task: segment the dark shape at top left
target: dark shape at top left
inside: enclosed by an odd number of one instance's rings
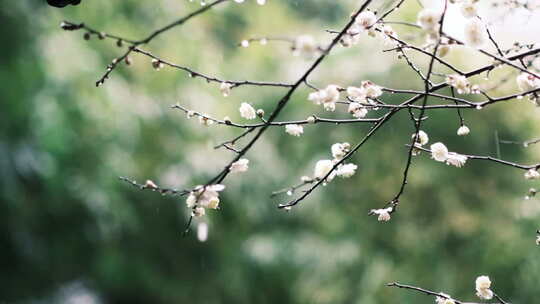
[[[80,0],[47,0],[47,3],[52,6],[59,7],[64,7],[70,4],[73,5],[77,5],[82,1]]]

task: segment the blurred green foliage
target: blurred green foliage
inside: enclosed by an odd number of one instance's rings
[[[282,94],[282,89],[241,87],[224,99],[216,86],[171,69],[154,72],[147,58],[135,56],[133,67],[119,67],[101,89],[93,86],[109,61],[122,52],[111,41],[83,40],[81,32],[62,32],[58,26],[61,20],[83,21],[92,27],[136,39],[198,7],[189,1],[115,1],[95,0],[61,10],[46,7],[41,1],[5,1],[0,4],[2,106],[0,124],[0,303],[434,303],[431,298],[385,287],[386,282],[398,281],[452,294],[456,298],[474,302],[474,279],[483,273],[491,276],[496,292],[515,303],[535,303],[540,279],[540,254],[533,241],[540,208],[537,200],[522,200],[531,183],[524,181],[520,171],[490,163],[469,161],[462,170],[435,162],[423,155],[414,159],[409,186],[392,221],[383,224],[366,215],[369,209],[381,207],[398,190],[412,127],[404,111],[353,157],[360,169],[352,179],[334,181],[287,214],[275,207],[289,198],[270,199],[268,193],[296,183],[301,175],[309,175],[316,160],[330,157],[329,145],[336,142],[356,142],[367,132],[367,125],[308,125],[304,136],[295,139],[279,129],[269,131],[250,154],[250,172],[228,178],[222,209],[194,222],[193,231],[186,237],[181,236],[188,214],[183,200],[140,191],[118,181],[120,175],[156,181],[160,185],[182,188],[206,182],[231,156],[228,151],[213,151],[212,145],[239,133],[219,127],[204,128],[168,107],[177,102],[218,117],[240,118],[236,108],[245,100],[269,112]],[[267,6],[226,4],[161,36],[145,48],[167,59],[225,79],[278,80],[293,81],[311,61],[291,56],[288,46],[280,43],[237,49],[239,40],[252,36],[293,36],[308,33],[325,42],[331,38],[323,29],[340,28],[358,1],[270,1]],[[472,134],[464,138],[455,135],[459,123],[454,111],[431,111],[423,129],[429,133],[432,142],[443,141],[454,152],[495,155],[494,130],[504,139],[523,140],[538,134],[535,111],[531,104],[513,101],[481,111],[469,110],[464,113]],[[346,86],[368,78],[387,87],[421,88],[411,71],[392,54],[380,52],[384,47],[366,37],[358,47],[336,50],[311,80],[317,84],[338,83]],[[306,100],[307,90],[296,92],[282,119],[300,119],[314,113],[328,117],[343,117],[343,112],[323,113]],[[501,146],[504,159],[531,163],[539,149]],[[459,65],[472,67],[488,63],[469,60],[465,52],[457,52],[450,58]],[[199,221],[209,222],[209,239],[199,243],[195,231]],[[413,20],[418,7],[410,0],[400,13],[403,18]],[[407,96],[389,95],[386,100],[397,103]],[[412,34],[405,28],[396,28],[401,36]]]

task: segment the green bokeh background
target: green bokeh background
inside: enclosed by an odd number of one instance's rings
[[[221,209],[194,221],[193,230],[186,238],[181,236],[189,214],[183,200],[140,191],[119,181],[117,176],[129,176],[141,181],[148,178],[163,186],[183,188],[206,182],[232,157],[229,151],[212,149],[212,145],[236,135],[239,131],[213,126],[206,129],[168,106],[177,102],[220,118],[227,115],[240,122],[237,107],[246,100],[269,113],[281,96],[284,89],[240,87],[228,98],[221,97],[218,86],[168,68],[156,73],[146,57],[134,56],[132,67],[120,66],[102,88],[93,85],[110,61],[122,52],[113,41],[82,40],[82,32],[62,32],[58,25],[63,18],[138,40],[153,30],[199,7],[198,3],[185,1],[87,0],[81,5],[60,10],[48,7],[41,1],[0,1],[2,107],[0,115],[0,303],[434,303],[432,298],[386,287],[387,282],[397,281],[445,292],[465,301],[474,301],[474,279],[482,273],[491,276],[496,292],[515,303],[537,303],[540,277],[540,252],[533,242],[540,209],[537,199],[523,200],[524,194],[536,183],[523,180],[522,171],[487,162],[471,161],[461,170],[432,161],[425,154],[414,159],[409,184],[398,213],[386,224],[366,215],[369,209],[383,206],[398,190],[412,128],[406,112],[400,113],[352,158],[360,168],[354,178],[334,180],[287,214],[275,207],[289,197],[268,198],[272,191],[297,183],[301,175],[310,175],[316,160],[330,157],[329,145],[336,142],[358,142],[369,128],[364,125],[309,125],[299,139],[285,134],[282,128],[269,130],[247,157],[251,160],[249,172],[227,178]],[[250,1],[244,4],[227,3],[155,39],[146,49],[179,64],[226,79],[294,81],[312,61],[292,56],[288,45],[279,42],[239,49],[236,44],[244,38],[261,35],[294,37],[307,32],[323,42],[332,39],[324,30],[340,28],[359,1],[271,1],[263,8]],[[496,156],[495,131],[504,139],[525,140],[538,135],[537,110],[528,102],[515,100],[480,111],[470,110],[463,112],[472,134],[463,138],[455,135],[459,122],[454,111],[431,111],[423,127],[433,142],[442,141],[455,152]],[[392,53],[381,53],[384,45],[367,36],[352,49],[337,48],[310,80],[321,87],[327,84],[353,85],[366,78],[388,87],[421,89],[422,85],[408,67]],[[326,114],[305,99],[309,91],[303,88],[296,93],[280,119],[303,119],[311,114],[339,118],[350,117],[342,110]],[[500,146],[502,158],[527,164],[536,161],[537,147]],[[490,62],[465,50],[455,50],[448,59],[467,71]],[[395,19],[414,21],[418,5],[409,0]],[[201,220],[209,224],[209,240],[199,243],[195,230]],[[512,81],[493,93],[500,96],[516,89]],[[395,26],[402,38],[419,33]],[[399,103],[407,96],[383,96],[388,102]],[[382,10],[388,3],[374,1],[373,9]],[[510,71],[504,69],[493,72],[493,80]],[[427,59],[413,56],[423,66]]]

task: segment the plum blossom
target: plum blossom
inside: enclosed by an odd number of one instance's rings
[[[309,94],[308,99],[318,105],[322,104],[326,111],[334,111],[336,106],[335,104],[339,99],[340,96],[339,91],[339,87],[336,85],[328,85],[326,88]]]
[[[468,156],[463,155],[453,152],[449,152],[447,156],[446,162],[448,165],[452,165],[456,167],[461,168],[465,163],[468,158],[466,157]]]
[[[468,21],[465,25],[464,31],[465,37],[465,44],[474,48],[478,48],[482,46],[486,42],[487,38],[487,34],[485,25],[480,20],[475,18]]]
[[[374,24],[377,20],[377,19],[374,13],[370,11],[364,11],[357,16],[355,23],[361,26],[365,29],[366,29]]]
[[[356,102],[364,102],[366,99],[366,93],[364,89],[362,88],[351,86],[350,85],[347,89],[347,94],[350,99]]]
[[[445,162],[448,158],[448,153],[449,153],[447,148],[443,143],[439,142],[432,144],[430,147],[432,158],[440,162]]]
[[[200,185],[196,186],[194,190],[190,192],[186,200],[186,204],[188,208],[193,208],[193,216],[201,216],[205,214],[205,208],[216,209],[219,207],[219,192],[225,189],[225,186],[220,184],[215,184],[211,185],[205,186]]]
[[[225,97],[229,96],[231,92],[232,84],[227,82],[222,82],[220,86],[220,91],[223,95]]]
[[[478,277],[477,278],[475,282],[476,292],[477,290],[477,296],[481,299],[488,300],[492,299],[494,293],[490,290],[491,282],[488,276],[483,275]]]
[[[428,143],[429,142],[429,138],[427,134],[427,133],[423,132],[425,131],[419,130],[417,140],[416,145],[418,145],[422,146]],[[415,138],[415,135],[417,134],[412,134],[411,138]]]
[[[373,209],[370,211],[370,215],[374,214],[378,215],[378,221],[386,222],[390,220],[391,219],[391,215],[389,214],[393,211],[393,207],[387,207],[389,208],[379,209]]]
[[[369,98],[376,98],[382,95],[382,89],[380,86],[376,85],[372,82],[368,80],[366,81],[362,81],[361,86],[363,89],[365,93],[365,96]]]
[[[299,137],[302,133],[303,135],[303,126],[296,124],[289,124],[285,126],[285,130],[288,134]]]
[[[350,150],[350,144],[346,142],[342,143],[336,143],[331,146],[331,151],[334,158],[338,160],[344,157]]]
[[[446,83],[455,88],[459,94],[467,94],[471,93],[471,85],[466,77],[462,75],[452,74],[454,75],[448,75],[446,78]]]
[[[237,161],[231,164],[230,168],[229,169],[231,173],[238,173],[245,172],[248,170],[249,166],[248,167],[249,161],[250,160],[243,158],[242,158]]]
[[[424,9],[418,14],[417,21],[418,25],[419,25],[425,30],[431,32],[433,32],[437,30],[437,26],[441,17],[440,13],[433,9],[427,8],[428,9]]]
[[[322,179],[329,173],[330,173],[334,165],[333,161],[331,160],[320,160],[315,164],[314,177],[317,179]],[[327,181],[331,181],[334,177],[336,172],[332,172],[326,179]]]
[[[244,102],[245,103],[242,103],[239,109],[241,116],[244,118],[251,120],[256,118],[256,112],[254,108],[249,104]]]
[[[348,164],[344,164],[339,166],[336,171],[336,175],[343,178],[348,178],[354,175],[356,171],[357,167],[357,165],[350,163]]]
[[[363,118],[367,115],[368,111],[366,107],[357,102],[351,102],[350,105],[349,103],[348,112],[352,114],[355,118]]]
[[[464,136],[469,134],[470,133],[470,129],[467,126],[463,125],[462,126],[461,125],[459,129],[458,127],[457,134],[459,136]]]

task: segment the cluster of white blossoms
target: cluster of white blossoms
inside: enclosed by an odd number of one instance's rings
[[[251,120],[256,118],[256,112],[255,110],[250,104],[243,102],[240,107],[239,110],[241,116],[246,119]]]
[[[490,289],[491,285],[491,282],[488,276],[483,275],[478,277],[477,278],[475,282],[476,293],[477,295],[480,299],[489,300],[493,298],[493,293]]]
[[[302,133],[303,135],[303,127],[302,125],[294,124],[289,124],[285,126],[285,129],[286,133],[290,134],[290,135],[299,137]]]
[[[378,104],[373,100],[382,95],[382,89],[380,86],[376,85],[370,81],[362,81],[360,87],[349,86],[346,91],[347,91],[348,98],[351,102],[348,108],[348,112],[352,114],[356,118],[362,118],[366,116],[369,110],[362,104],[367,102],[372,105]]]
[[[324,109],[328,111],[334,111],[336,107],[336,103],[340,97],[339,86],[335,85],[328,85],[326,88],[309,94],[308,99],[313,102],[317,105],[323,105]]]
[[[540,246],[540,230],[538,231],[537,232],[536,241],[536,245]]]
[[[431,154],[433,159],[440,162],[444,162],[449,165],[452,165],[456,167],[461,168],[465,164],[467,160],[467,156],[463,155],[453,152],[449,152],[446,146],[442,142],[438,142],[430,146]]]
[[[356,17],[355,22],[347,31],[340,40],[340,44],[344,47],[349,47],[357,44],[360,38],[360,34],[367,32],[369,36],[374,37],[380,36],[383,40],[386,45],[390,45],[395,43],[394,41],[398,36],[391,26],[387,25],[380,26],[377,22],[377,18],[373,12],[369,11],[366,11],[361,13]]]
[[[479,48],[485,43],[488,37],[486,28],[482,21],[477,17],[476,0],[465,0],[461,2],[460,10],[463,16],[468,19],[465,24],[464,30],[465,44],[474,48]],[[428,33],[429,40],[439,40],[439,35],[440,21],[442,16],[442,12],[432,8],[426,8],[419,12],[417,19],[417,24]],[[442,51],[444,56],[447,52],[449,48],[445,47]],[[454,1],[455,3],[459,1]]]
[[[378,215],[378,221],[382,222],[386,222],[390,220],[391,219],[391,215],[389,215],[393,212],[394,208],[394,207],[391,206],[391,207],[380,209],[372,209],[369,214],[371,215],[376,214],[374,215]]]
[[[336,163],[337,163],[350,152],[350,144],[346,142],[342,143],[336,143],[331,146],[331,150],[333,158],[332,160],[320,160],[316,163],[314,171],[314,179],[322,180],[327,175],[325,182],[330,182],[336,176],[347,178],[351,177],[355,174],[357,169],[357,165],[351,163],[345,164],[341,164],[337,166],[336,170],[332,171]]]
[[[219,192],[225,189],[225,186],[220,184],[214,184],[206,186],[199,185],[192,191],[190,193],[186,200],[187,207],[192,209],[192,216],[201,216],[205,215],[205,208],[214,209],[218,209],[220,201],[219,196]]]
[[[292,48],[293,54],[295,56],[303,56],[307,58],[311,58],[316,56],[320,54],[321,49],[312,36],[308,35],[302,35],[297,37],[294,41]]]
[[[436,296],[435,302],[437,303],[435,304],[455,304],[455,302],[450,296],[446,294],[441,292],[440,295],[441,296]]]
[[[464,75],[452,74],[453,75],[448,75],[446,78],[446,83],[456,89],[459,94],[478,94],[479,92],[479,86],[477,85],[471,85],[468,79]]]
[[[246,172],[249,168],[248,163],[249,165],[249,160],[244,158],[242,158],[237,161],[232,163],[229,169],[231,173],[239,173]]]
[[[524,177],[529,180],[540,179],[540,173],[535,169],[529,169],[529,170],[525,172]]]

